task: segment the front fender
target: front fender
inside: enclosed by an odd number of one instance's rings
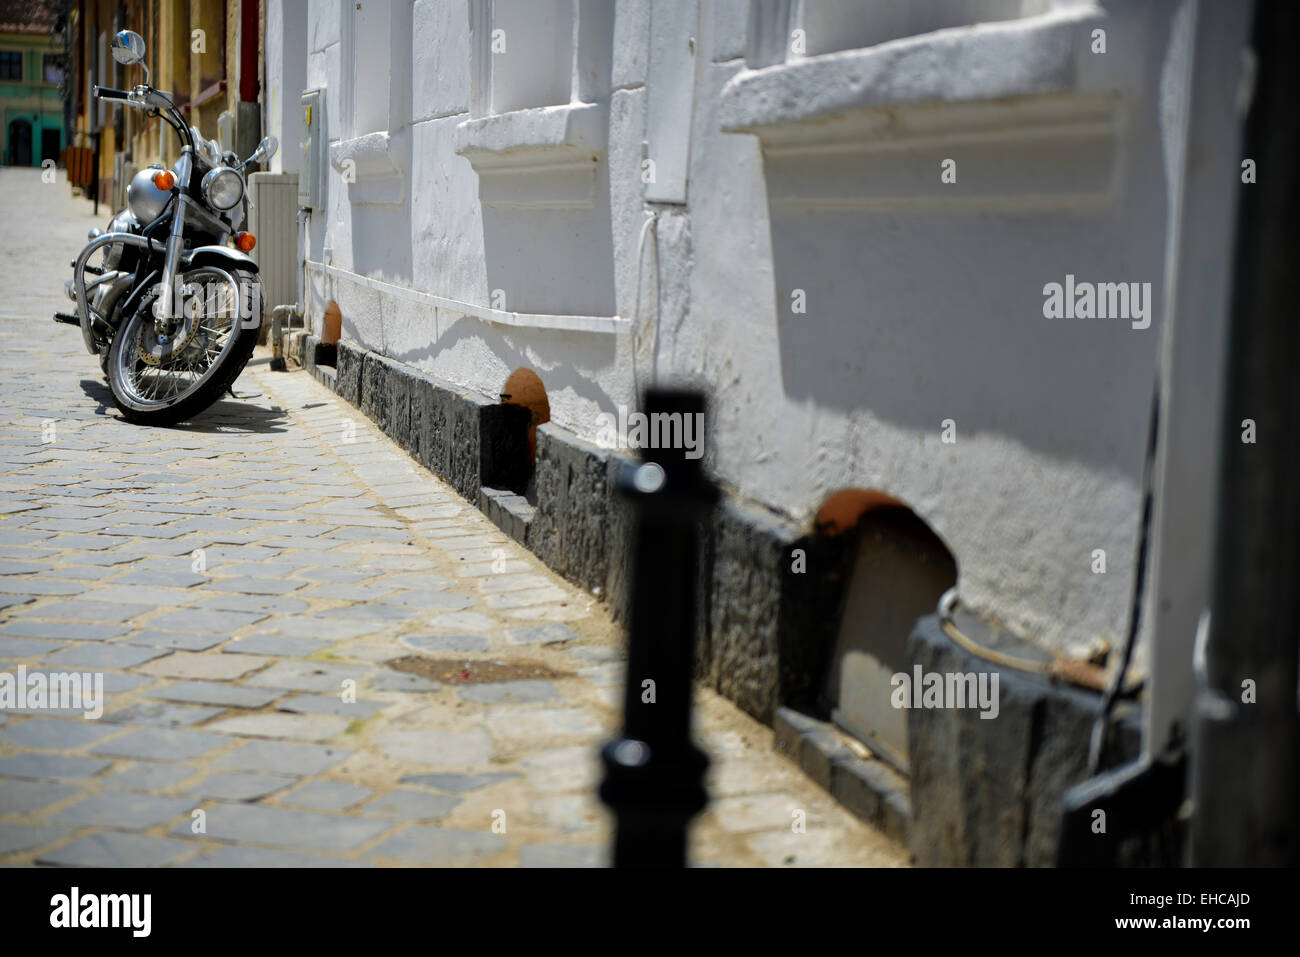
[[[206,266],[228,269],[241,269],[255,273],[260,272],[257,263],[245,253],[231,247],[212,245],[197,247],[187,251],[181,255],[182,269],[195,268]]]

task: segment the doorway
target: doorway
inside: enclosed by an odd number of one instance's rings
[[[47,160],[53,160],[56,164],[59,159],[61,148],[61,131],[56,128],[44,128],[41,132],[41,166]]]
[[[32,128],[29,121],[22,119],[17,119],[10,122],[8,127],[9,163],[14,166],[32,166]]]

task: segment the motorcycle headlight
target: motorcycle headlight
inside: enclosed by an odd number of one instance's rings
[[[218,167],[206,174],[202,181],[202,192],[207,202],[215,208],[225,211],[237,205],[243,197],[244,191],[243,181],[238,172],[230,167]]]

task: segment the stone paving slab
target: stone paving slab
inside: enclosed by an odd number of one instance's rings
[[[349,722],[345,718],[316,715],[309,716],[281,713],[241,715],[210,723],[207,727],[219,733],[285,740],[321,742],[332,740],[344,731]]]
[[[83,788],[77,785],[22,780],[15,778],[0,778],[0,817],[11,818],[28,816],[34,811],[45,810],[83,792]]]
[[[0,659],[7,660],[29,660],[66,646],[63,641],[47,641],[0,636]]]
[[[200,681],[180,681],[152,691],[146,695],[172,701],[214,705],[224,708],[259,708],[268,705],[278,697],[278,693],[239,685]]]
[[[388,822],[292,810],[276,807],[218,802],[210,805],[207,814],[207,836],[212,839],[251,844],[336,851],[355,850],[392,827]],[[191,823],[182,823],[172,831],[173,835],[190,837],[193,833]]]
[[[103,715],[103,721],[108,723],[146,725],[161,727],[180,727],[202,722],[222,713],[224,709],[217,707],[198,707],[143,700]]]
[[[40,706],[0,711],[0,866],[600,866],[607,861],[612,822],[594,794],[600,775],[598,748],[618,727],[624,662],[622,637],[598,601],[557,576],[376,430],[372,423],[304,373],[273,373],[260,352],[235,386],[242,399],[225,398],[191,424],[164,430],[126,424],[112,406],[96,361],[82,350],[77,330],[50,324],[49,313],[65,307],[66,266],[97,221],[63,184],[46,186],[23,170],[0,168],[0,208],[6,220],[50,224],[21,248],[0,245],[0,277],[15,293],[0,304],[0,382],[11,414],[0,425],[0,671],[103,674],[103,717],[86,721],[83,709]],[[853,818],[772,749],[772,734],[713,693],[697,693],[697,734],[714,761],[709,780],[717,798],[692,828],[691,859],[706,866],[903,865],[905,849]],[[515,668],[501,680],[476,680],[488,661]],[[796,809],[807,818],[806,834],[790,829]]]
[[[99,773],[110,766],[110,761],[91,758],[34,752],[20,752],[16,756],[0,758],[0,777],[24,778],[50,780],[70,780],[83,779]]]
[[[15,852],[24,851],[46,845],[66,836],[70,833],[68,828],[50,826],[9,824],[0,822],[0,855],[9,855]]]
[[[230,654],[210,655],[177,651],[160,659],[151,661],[137,669],[142,673],[170,678],[219,681],[236,679],[267,665],[265,658],[258,656]]]
[[[318,854],[272,850],[249,846],[225,845],[198,855],[179,865],[184,867],[241,868],[362,867],[370,865],[366,862],[356,861],[343,858]]]
[[[298,779],[291,775],[267,774],[247,772],[219,772],[210,775],[197,785],[191,789],[191,793],[201,799],[212,799],[230,801],[254,801],[284,789],[295,783]]]
[[[227,752],[211,763],[211,767],[308,775],[317,774],[337,764],[349,756],[350,751],[328,748],[311,744],[281,741],[250,741],[233,751]]]
[[[174,864],[195,853],[195,848],[189,843],[171,839],[105,831],[92,833],[39,855],[35,861],[40,864],[76,867],[154,867]]]
[[[192,802],[184,798],[163,796],[126,791],[106,791],[98,792],[57,812],[49,819],[56,824],[80,827],[91,825],[114,829],[140,830],[163,824],[184,813],[190,808]]]
[[[286,805],[321,810],[341,811],[359,804],[374,793],[372,789],[340,781],[330,780],[317,780],[297,789],[281,798],[280,803]]]
[[[198,768],[192,765],[165,763],[141,760],[132,762],[117,762],[112,771],[101,776],[99,782],[103,788],[110,789],[169,793],[182,782],[199,774]]]
[[[219,735],[185,729],[163,729],[143,728],[122,734],[91,749],[92,754],[155,760],[184,760],[201,756],[228,744],[228,740]]]
[[[21,723],[15,722],[0,732],[0,741],[3,745],[31,750],[68,752],[78,750],[122,731],[121,727],[89,721],[64,720],[41,717],[33,717]]]

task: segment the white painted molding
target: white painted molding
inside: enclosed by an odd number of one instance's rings
[[[335,142],[330,145],[330,164],[337,172],[350,176],[347,183],[348,203],[354,206],[379,205],[399,205],[405,197],[405,172],[409,162],[409,131],[403,130],[396,133],[381,131]]]
[[[455,140],[455,152],[466,157],[476,168],[523,167],[544,162],[542,156],[552,151],[579,156],[596,157],[605,152],[608,117],[607,105],[600,103],[576,103],[567,105],[532,108],[467,120],[457,125]]]
[[[309,260],[305,264],[309,272],[343,281],[417,304],[450,311],[493,324],[525,329],[539,329],[610,334],[625,334],[632,331],[632,321],[618,316],[591,316],[524,314],[505,311],[439,296],[360,275],[331,265]]]
[[[1123,93],[1095,80],[1085,61],[1092,25],[1105,17],[1095,7],[1083,6],[1016,20],[941,30],[861,49],[829,54],[739,73],[723,89],[719,120],[724,131],[756,134],[762,144],[771,207],[829,212],[880,211],[919,208],[1017,210],[1098,206],[1113,202],[1118,192],[1127,104]],[[961,158],[954,184],[940,187],[940,168],[953,157]]]
[[[764,128],[823,120],[841,112],[927,104],[947,104],[1077,91],[1085,69],[1081,58],[1090,55],[1086,41],[1093,26],[1106,22],[1105,12],[1089,4],[1016,20],[942,29],[930,33],[893,40],[870,47],[822,55],[740,72],[723,89],[718,122],[725,131],[760,133]]]
[[[1126,118],[1125,104],[1118,94],[1092,94],[1080,96],[1048,96],[1010,103],[990,102],[956,108],[937,107],[924,110],[866,111],[843,115],[810,129],[800,125],[764,129],[761,133],[770,206],[844,212],[929,207],[949,209],[1037,209],[1096,206],[1113,202],[1119,191],[1121,144]],[[940,187],[941,164],[953,156],[960,157],[958,181],[951,186]]]
[[[358,176],[392,177],[401,175],[404,170],[400,147],[392,133],[381,131],[335,142],[330,145],[330,159],[332,167],[342,170],[346,162],[351,161]]]
[[[454,150],[469,161],[480,178],[480,202],[486,206],[557,210],[591,209],[596,205],[597,169],[604,155],[608,124],[608,105],[579,103],[563,106],[533,108],[464,121],[457,126]]]

